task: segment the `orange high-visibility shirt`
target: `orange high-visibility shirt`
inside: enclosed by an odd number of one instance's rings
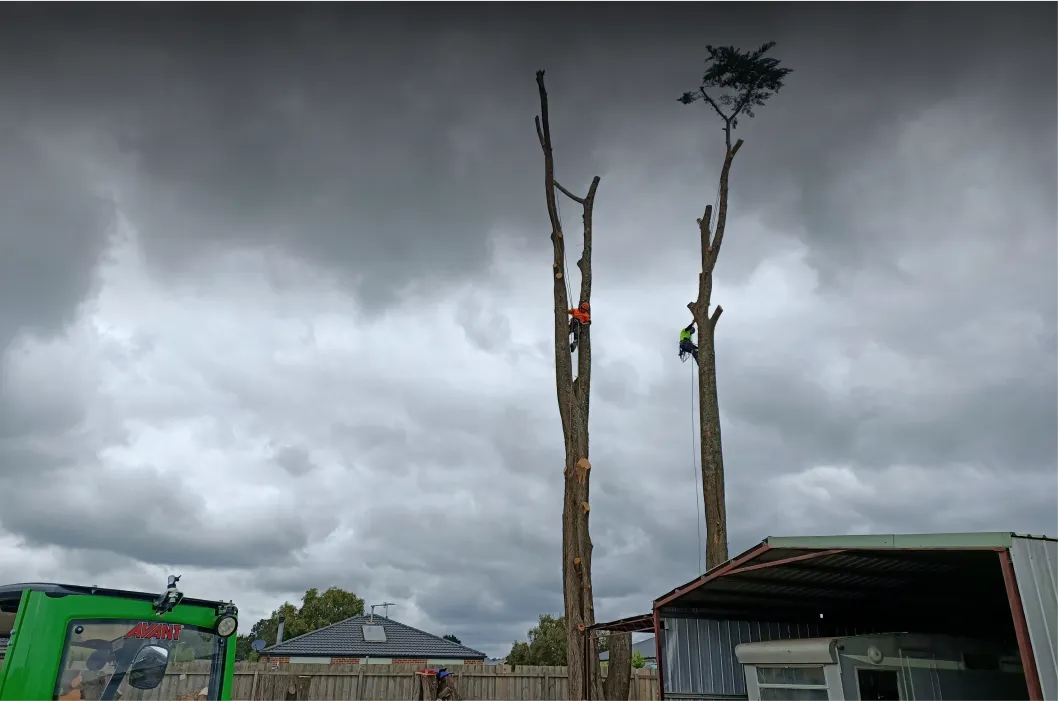
[[[568,310],[568,313],[581,324],[586,325],[591,323],[591,318],[590,313],[578,308]]]

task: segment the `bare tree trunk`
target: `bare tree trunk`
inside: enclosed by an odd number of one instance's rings
[[[590,326],[580,327],[577,378],[573,379],[572,359],[569,348],[568,311],[570,304],[566,291],[565,244],[556,204],[556,188],[583,207],[584,248],[577,264],[581,271],[580,302],[590,303],[592,280],[591,258],[593,204],[600,177],[594,178],[585,197],[577,197],[557,183],[555,178],[547,99],[543,71],[537,71],[537,79],[542,113],[536,120],[537,133],[545,158],[545,191],[554,252],[553,275],[556,381],[557,397],[565,444],[564,495],[562,518],[562,571],[568,650],[569,689],[572,699],[600,698],[598,653],[592,636],[584,644],[588,628],[595,623],[591,574],[592,545],[589,533],[589,494],[588,425],[591,370],[591,349]]]
[[[697,300],[688,304],[698,328],[699,340],[699,390],[701,461],[704,507],[707,533],[706,552],[706,570],[711,569],[728,560],[728,553],[724,471],[715,356],[715,327],[724,309],[718,304],[710,316],[713,273],[722,242],[726,224],[729,175],[733,158],[744,142],[740,139],[734,145],[728,147],[721,173],[719,206],[715,233],[710,230],[712,206],[707,206],[703,218],[698,221],[701,238],[702,263]]]
[[[607,674],[604,685],[605,697],[608,701],[628,701],[631,683],[631,672],[632,642],[630,633],[611,633],[608,642],[608,651]]]

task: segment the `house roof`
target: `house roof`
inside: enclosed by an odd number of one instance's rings
[[[481,652],[384,617],[364,614],[352,617],[309,633],[286,640],[279,644],[265,649],[263,653],[269,655],[296,656],[413,658],[440,658],[483,659],[487,656]],[[363,627],[369,624],[382,627],[385,631],[385,642],[365,642]]]
[[[650,637],[638,642],[632,644],[632,655],[638,652],[646,659],[656,659],[656,648],[654,635]],[[600,661],[608,661],[608,651],[604,651],[599,654]]]

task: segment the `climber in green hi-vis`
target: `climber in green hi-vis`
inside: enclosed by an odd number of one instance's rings
[[[688,355],[693,357],[696,363],[698,362],[698,347],[693,341],[693,336],[695,332],[695,323],[693,320],[689,325],[680,331],[679,340],[679,355],[681,362],[685,362]]]

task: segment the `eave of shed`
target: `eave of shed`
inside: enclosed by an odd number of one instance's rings
[[[863,535],[809,536],[771,536],[764,541],[771,549],[796,549],[801,550],[834,549],[1003,549],[1011,547],[1013,534],[1009,532],[977,532],[973,533],[897,534]]]

